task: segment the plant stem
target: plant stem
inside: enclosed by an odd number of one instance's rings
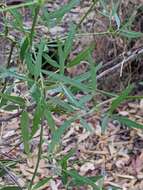
[[[92,10],[97,2],[98,2],[98,0],[94,0],[94,1],[91,5],[87,11],[81,19],[77,26],[78,29],[79,27],[88,15]]]
[[[32,46],[32,44],[34,33],[35,28],[38,17],[38,16],[40,9],[40,5],[38,4],[35,9],[35,14],[33,20],[32,26],[30,34],[30,46]]]
[[[36,166],[31,180],[29,185],[28,190],[31,190],[32,188],[33,183],[36,176],[40,161],[41,157],[42,150],[42,146],[43,134],[43,125],[41,124],[40,140],[39,145],[38,156]]]

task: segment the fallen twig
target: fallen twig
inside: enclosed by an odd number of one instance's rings
[[[120,60],[121,59],[121,56],[123,55],[119,55],[118,58],[116,58],[113,60],[109,62],[105,63],[105,65],[115,65],[113,66],[108,69],[107,69],[99,74],[98,76],[97,74],[97,78],[98,80],[109,74],[110,74],[121,67],[122,65],[126,66],[129,62],[130,61],[134,60],[135,59],[142,54],[143,54],[143,46],[141,47],[136,49],[132,51],[129,51],[125,54],[124,55],[123,59],[124,60]],[[120,61],[119,62],[117,62],[119,59]]]

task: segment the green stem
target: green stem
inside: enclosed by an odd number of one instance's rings
[[[35,14],[33,20],[32,26],[30,34],[30,46],[32,46],[32,44],[34,33],[35,28],[38,17],[38,16],[40,9],[40,5],[38,4],[35,9]]]
[[[43,134],[43,125],[41,124],[40,140],[39,145],[38,156],[36,166],[31,180],[29,185],[28,190],[31,190],[32,188],[33,183],[37,173],[40,161],[42,152],[42,148]]]
[[[78,29],[79,27],[86,18],[90,12],[91,12],[95,5],[98,1],[99,0],[94,0],[94,1],[91,5],[87,11],[81,19],[77,26]]]

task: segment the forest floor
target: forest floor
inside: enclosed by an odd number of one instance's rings
[[[69,162],[82,175],[89,176],[104,175],[104,185],[105,189],[110,190],[112,186],[123,190],[143,190],[143,131],[140,129],[134,129],[123,126],[116,122],[109,121],[108,127],[104,134],[102,133],[101,124],[101,118],[106,111],[110,103],[105,97],[97,96],[97,101],[102,103],[104,105],[93,114],[86,118],[88,124],[92,126],[94,131],[91,133],[82,128],[82,126],[77,122],[73,123],[68,131],[63,135],[61,143],[61,147],[55,154],[56,158],[64,156],[66,154],[72,149],[76,150],[74,155]],[[0,160],[6,161],[9,160],[10,171],[4,177],[0,178],[0,185],[14,184],[12,179],[11,181],[11,175],[23,187],[32,177],[37,156],[40,130],[36,133],[32,142],[31,150],[32,154],[28,157],[23,153],[24,149],[21,139],[19,126],[20,120],[19,118],[13,118],[11,121],[0,123]],[[90,35],[82,36],[76,38],[74,51],[71,53],[71,57],[74,56],[89,44],[93,43],[97,44],[93,55],[97,63],[101,61],[106,68],[105,64],[119,56],[122,52],[126,52],[141,48],[143,49],[143,39],[129,41],[123,40],[119,37],[105,36]],[[99,82],[99,89],[111,92],[119,92],[130,82],[135,82],[137,85],[133,93],[137,95],[143,95],[143,86],[138,84],[139,82],[143,81],[143,59],[141,58],[130,61],[131,67],[124,68],[123,71],[122,76],[120,76],[120,68],[113,74],[103,77]],[[64,190],[60,179],[54,170],[56,167],[56,162],[50,163],[45,159],[47,156],[47,150],[50,139],[49,131],[46,124],[44,124],[44,135],[43,152],[38,171],[38,175],[35,179],[35,183],[42,179],[43,177],[52,175],[54,176],[54,180],[40,190]],[[45,27],[37,26],[38,40],[44,35],[49,35],[54,39],[58,34],[61,37],[66,34],[69,20],[78,23],[81,17],[89,8],[90,2],[84,1],[77,7],[64,17],[64,20],[61,25],[53,28],[49,31]],[[143,100],[130,100],[120,106],[117,111],[121,116],[127,116],[131,119],[140,123],[143,124]],[[109,21],[99,14],[94,10],[87,18],[81,27],[81,33],[94,33],[106,31]],[[123,20],[133,11],[135,6],[139,6],[142,1],[134,1],[128,0],[122,4],[120,16]],[[136,31],[143,31],[143,12],[138,14],[136,9],[136,18],[133,27]],[[76,68],[68,71],[70,76],[77,75],[84,72],[87,68],[86,63],[82,63]],[[49,9],[52,10],[68,2],[67,0],[57,0],[50,4],[48,4]],[[61,125],[68,115],[61,115],[63,116],[53,115],[57,126]],[[25,87],[22,85],[17,85],[15,93],[26,95]],[[12,113],[0,110],[0,117],[3,118],[8,117]],[[27,26],[31,26],[31,22],[27,18],[26,22]],[[79,190],[90,189],[90,187],[86,187],[84,188],[78,188]],[[3,47],[0,52],[4,51],[6,47]],[[82,94],[78,94],[79,98]]]

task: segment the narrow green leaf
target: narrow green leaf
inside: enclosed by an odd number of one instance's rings
[[[25,105],[25,100],[23,98],[16,96],[12,96],[8,94],[5,94],[0,92],[0,97],[2,97],[2,98],[14,103],[20,105],[22,107],[26,106]]]
[[[71,24],[70,27],[68,37],[66,39],[64,46],[64,59],[66,60],[68,56],[71,51],[73,46],[73,42],[76,30],[76,26],[73,24]]]
[[[50,77],[57,81],[64,82],[65,84],[69,84],[76,87],[81,90],[85,92],[90,92],[90,89],[88,88],[89,87],[81,83],[80,82],[70,78],[70,77],[62,75],[60,75],[56,73],[48,71],[44,71],[43,69],[43,73],[48,75]]]
[[[75,121],[77,118],[78,117],[74,117],[64,122],[54,133],[52,137],[51,142],[49,145],[48,153],[49,152],[50,153],[54,152],[56,146],[59,145],[59,144],[61,141],[62,136],[66,130],[67,129],[70,127],[71,123]]]
[[[50,13],[49,17],[50,15],[50,18],[56,18],[63,17],[65,13],[69,12],[74,6],[78,5],[80,1],[78,0],[72,0],[67,4],[66,4],[62,7],[57,10],[53,11],[55,12]]]
[[[90,64],[90,68],[91,78],[91,83],[93,92],[95,92],[97,87],[97,79],[96,78],[97,72],[101,67],[101,65],[100,64],[96,66],[95,65],[94,61],[91,55],[91,52],[88,52],[88,60]]]
[[[32,55],[30,52],[26,52],[25,57],[25,62],[27,66],[27,68],[30,74],[33,75],[34,75],[34,69],[35,65],[33,64]]]
[[[38,78],[39,77],[41,73],[42,63],[42,56],[45,44],[45,42],[43,38],[40,43],[38,48],[38,52],[36,58],[35,64],[34,73],[35,78]]]
[[[74,81],[75,80],[79,82],[88,81],[86,80],[90,79],[91,75],[91,73],[92,72],[88,71],[84,73],[74,77]]]
[[[57,64],[57,62],[50,57],[47,53],[44,53],[43,56],[48,63],[52,66],[56,68],[59,68],[59,64]]]
[[[13,17],[14,17],[12,23],[13,27],[16,28],[20,29],[20,31],[24,32],[25,31],[23,25],[23,18],[21,14],[18,10],[19,9],[11,9],[10,12]]]
[[[36,108],[34,115],[32,129],[31,134],[31,138],[32,138],[39,128],[40,124],[41,123],[44,111],[41,101],[40,100]]]
[[[74,106],[78,108],[82,108],[83,106],[77,101],[75,97],[70,90],[70,89],[63,85],[62,86],[63,90],[68,99],[70,103],[74,105]]]
[[[20,121],[21,125],[21,132],[24,144],[24,149],[27,154],[29,154],[30,150],[29,145],[29,136],[30,138],[29,131],[29,120],[28,113],[25,111],[23,111],[21,117],[21,123]]]
[[[26,53],[27,50],[29,45],[29,38],[27,37],[25,37],[22,42],[21,44],[20,51],[20,57],[22,61],[24,60]]]
[[[53,178],[51,177],[46,177],[48,178],[44,178],[42,179],[32,187],[32,190],[36,190],[41,189],[44,185],[48,184],[49,180]]]
[[[34,83],[31,88],[30,91],[30,93],[33,99],[38,103],[41,97],[41,91],[39,87],[36,83]]]
[[[6,175],[6,171],[0,166],[0,176],[1,178],[5,176]]]
[[[76,57],[67,64],[67,68],[69,68],[77,65],[81,63],[81,61],[86,60],[87,60],[88,55],[89,51],[89,48],[86,49],[78,54]]]
[[[91,95],[87,94],[89,95],[84,95],[84,96],[80,98],[79,103],[81,106],[85,106],[86,103],[90,101],[93,97],[93,95]]]
[[[76,187],[74,186],[79,187],[84,185],[88,185],[82,182],[84,181],[78,181],[80,180],[73,179],[69,185],[73,187]],[[87,178],[95,183],[98,181],[99,183],[99,179],[100,180],[104,178],[101,176],[95,176],[91,177],[87,177]],[[93,190],[104,190],[98,186],[98,187]]]
[[[108,126],[109,119],[109,115],[108,114],[104,116],[102,120],[101,127],[103,134],[105,132]]]
[[[7,186],[0,189],[1,190],[22,190],[17,186]]]
[[[118,10],[119,5],[119,1],[117,1],[116,5],[112,0],[112,12],[111,16],[114,17],[115,20],[117,25],[118,29],[120,28],[121,22],[117,12]]]
[[[75,186],[77,183],[77,185],[81,184],[79,185],[89,185],[93,187],[94,189],[98,190],[100,189],[96,186],[95,182],[99,180],[101,177],[99,178],[98,176],[96,181],[95,179],[94,181],[90,178],[83,176],[79,175],[77,171],[75,170],[67,170],[69,171],[65,171],[67,172],[69,176],[71,176],[74,180]]]
[[[62,44],[59,40],[58,43],[58,52],[59,58],[59,62],[60,68],[59,66],[60,70],[60,74],[64,75],[62,74],[64,74],[65,64],[65,58],[64,53],[62,48]]]
[[[66,102],[61,100],[60,98],[56,97],[50,97],[49,103],[50,105],[50,103],[55,105],[58,106],[64,110],[68,112],[74,112],[73,106],[72,108],[71,105]]]
[[[120,28],[121,24],[120,18],[119,18],[118,14],[115,14],[114,16],[117,26],[118,30]]]
[[[81,118],[80,121],[84,129],[85,128],[87,131],[91,132],[95,131],[94,130],[91,124],[87,123],[86,120],[85,120]]]
[[[64,5],[58,9],[54,11],[49,13],[49,12],[46,11],[48,10],[44,11],[43,10],[43,15],[42,17],[46,24],[51,27],[52,26],[56,26],[54,25],[58,24],[59,20],[60,22],[61,20],[65,14],[69,12],[72,8],[79,4],[80,0],[71,0],[71,1]]]
[[[135,38],[139,38],[143,37],[143,33],[139,32],[131,31],[123,29],[122,28],[119,32],[119,33],[121,36],[126,37],[130,39]]]
[[[72,149],[67,153],[69,154],[64,155],[62,159],[60,160],[60,164],[62,168],[62,171],[61,176],[63,184],[66,185],[68,181],[68,175],[66,171],[67,169],[68,164],[68,160],[72,155],[73,157],[73,155],[75,152],[76,151]]]
[[[132,85],[131,85],[127,87],[118,97],[113,100],[111,106],[109,110],[109,113],[112,114],[115,109],[125,100],[126,100],[127,97],[130,92],[132,91],[134,86]]]
[[[55,122],[52,115],[51,111],[49,110],[47,104],[45,107],[44,114],[46,119],[48,123],[48,125],[50,129],[52,134],[55,132],[56,128]]]
[[[128,118],[123,116],[113,115],[112,114],[112,118],[115,120],[118,120],[121,124],[125,125],[130,128],[132,128],[143,129],[143,125],[131,120]]]

